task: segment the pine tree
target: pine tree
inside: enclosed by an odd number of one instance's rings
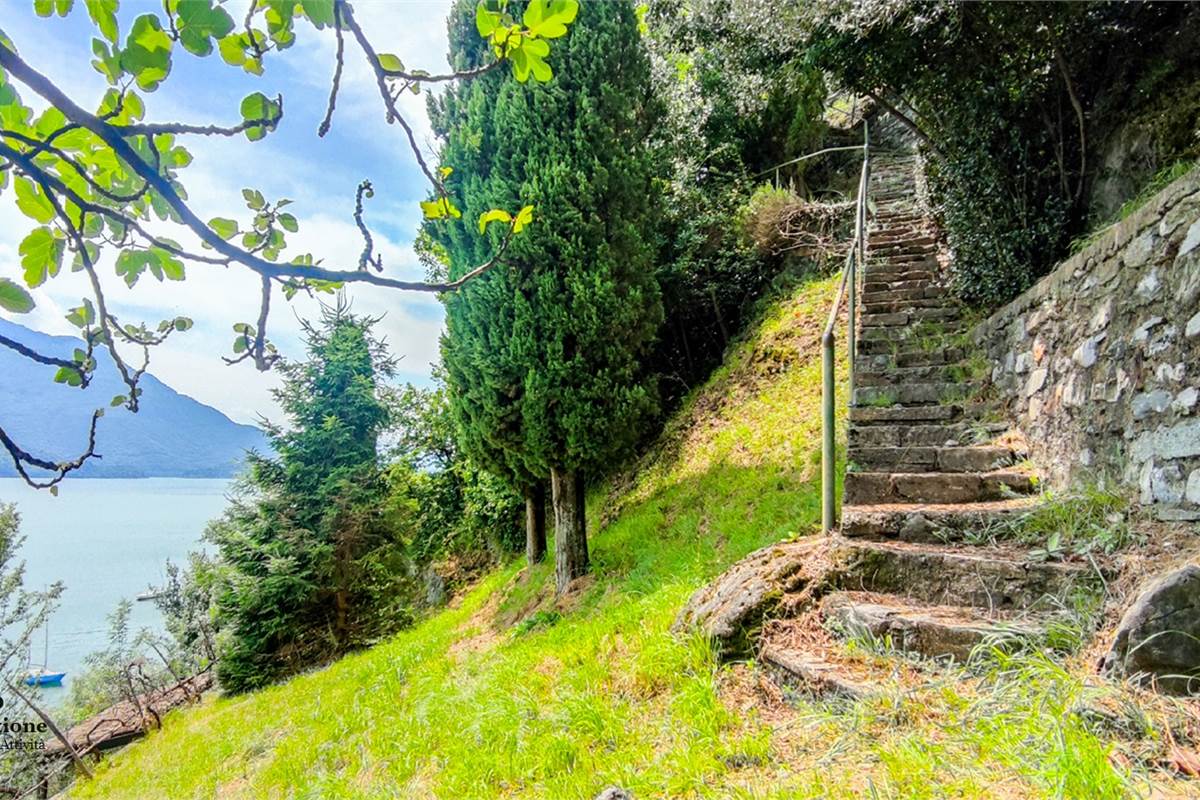
[[[375,613],[394,587],[374,585],[371,565],[394,560],[401,547],[383,513],[387,488],[378,464],[377,439],[389,416],[379,390],[380,380],[393,372],[393,363],[370,333],[374,320],[354,317],[340,300],[336,307],[325,309],[320,325],[305,325],[308,359],[281,367],[285,383],[274,393],[288,418],[289,426],[264,425],[276,456],[254,455],[241,492],[224,516],[211,524],[207,536],[216,544],[219,555],[213,599],[220,628],[218,674],[225,688],[236,691],[255,688],[279,676],[339,654],[379,632]]]
[[[515,476],[550,476],[556,533],[556,581],[559,592],[588,568],[583,502],[584,476],[626,455],[657,405],[655,385],[640,365],[663,317],[653,266],[653,248],[648,236],[656,213],[652,160],[644,144],[652,117],[649,67],[632,5],[625,2],[582,3],[577,20],[551,58],[555,79],[532,87],[497,74],[456,89],[434,105],[435,126],[447,137],[442,163],[455,168],[448,183],[463,212],[462,222],[433,231],[449,253],[452,277],[463,273],[500,246],[500,225],[481,233],[475,221],[489,208],[517,208],[536,202],[534,222],[510,245],[501,268],[446,298],[447,329],[442,352],[464,447],[476,460]],[[481,55],[465,34],[464,7],[451,21],[452,54],[459,67],[477,63]]]

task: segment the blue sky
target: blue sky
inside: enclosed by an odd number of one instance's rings
[[[418,278],[423,275],[411,249],[427,187],[399,127],[386,124],[374,81],[357,49],[349,47],[333,130],[322,140],[315,135],[326,105],[335,52],[334,36],[299,23],[297,43],[290,50],[269,54],[262,78],[225,65],[216,54],[199,60],[176,46],[172,74],[155,93],[143,94],[149,121],[236,124],[241,98],[253,91],[284,96],[285,117],[277,131],[261,141],[191,136],[184,142],[196,160],[180,174],[194,209],[205,219],[218,215],[247,220],[240,189],[257,187],[269,198],[291,197],[301,233],[288,236],[293,252],[311,252],[334,268],[354,265],[363,246],[352,217],[355,189],[363,178],[372,180],[377,194],[367,202],[367,215],[388,276]],[[175,388],[244,421],[278,414],[269,393],[278,378],[245,364],[228,368],[219,357],[229,353],[234,322],[254,320],[257,312],[257,278],[246,270],[190,265],[184,283],[159,283],[146,276],[131,290],[110,271],[114,252],[106,255],[106,296],[119,318],[152,322],[181,314],[193,317],[197,326],[153,351],[151,371]],[[36,17],[30,0],[0,0],[0,24],[27,60],[86,107],[95,108],[107,85],[90,66],[90,42],[95,33],[81,1],[67,19]],[[395,53],[411,68],[446,69],[446,17],[450,1],[357,0],[356,14],[377,51]],[[427,383],[442,325],[442,308],[432,296],[359,286],[350,289],[356,311],[384,317],[378,328],[400,360],[401,379]],[[36,311],[8,318],[54,335],[73,332],[62,315],[85,294],[81,275],[63,272],[35,292]],[[34,225],[17,212],[11,191],[0,196],[0,275],[20,280],[18,244]],[[269,334],[286,356],[301,356],[298,317],[313,317],[316,303],[300,297],[289,308],[276,293]],[[408,96],[400,102],[428,154],[435,149],[425,112],[425,97]],[[159,3],[122,1],[120,14],[122,37],[137,14],[162,9]],[[239,0],[226,6],[239,21],[247,5]],[[31,105],[36,99],[26,90],[21,95]],[[169,235],[186,242],[175,228]]]

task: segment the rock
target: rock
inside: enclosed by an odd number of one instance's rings
[[[1089,337],[1077,348],[1072,357],[1080,366],[1086,368],[1095,364],[1098,356],[1097,350],[1098,340],[1104,337]]]
[[[1177,258],[1185,256],[1198,246],[1200,246],[1200,220],[1191,225],[1186,234],[1177,254]]]
[[[1142,279],[1137,285],[1135,290],[1138,295],[1146,299],[1151,299],[1157,294],[1161,285],[1158,275],[1158,269],[1154,268],[1142,278]],[[1137,252],[1137,258],[1141,259],[1143,253]],[[1148,256],[1149,250],[1147,249],[1144,254]],[[1144,258],[1137,264],[1144,263]],[[1131,264],[1127,261],[1127,266],[1134,266]]]
[[[1200,505],[1200,469],[1192,471],[1189,475],[1185,491],[1185,497],[1187,501],[1196,505]]]
[[[1189,387],[1179,393],[1172,402],[1172,407],[1177,410],[1185,413],[1190,411],[1197,403],[1200,398],[1200,392],[1194,387]]]
[[[1154,430],[1142,433],[1134,440],[1130,449],[1130,455],[1135,462],[1142,462],[1154,457],[1169,459],[1200,455],[1200,420],[1193,420],[1168,427],[1159,427]]]
[[[1038,391],[1044,386],[1048,373],[1047,368],[1037,368],[1032,371],[1027,382],[1024,390],[1027,397]]]
[[[815,587],[825,581],[828,568],[828,540],[824,537],[815,536],[796,541],[774,544],[751,553],[691,596],[672,626],[674,633],[697,628],[715,641],[723,653],[730,655],[748,653],[756,630],[765,619],[779,610],[787,595]]]
[[[1102,668],[1107,674],[1119,678],[1128,678],[1166,693],[1185,694],[1200,691],[1200,566],[1187,565],[1157,579],[1143,591],[1126,612],[1120,623],[1111,650],[1103,657]]]
[[[1164,390],[1157,390],[1152,392],[1135,395],[1131,402],[1131,408],[1135,420],[1142,419],[1151,413],[1161,413],[1167,409],[1172,400],[1172,394]]]
[[[1185,331],[1185,336],[1188,338],[1194,337],[1200,334],[1200,312],[1191,317],[1186,324]]]
[[[1131,337],[1131,341],[1136,344],[1144,343],[1148,340],[1151,330],[1163,322],[1162,316],[1153,316],[1140,324],[1135,330]]]
[[[624,789],[616,787],[608,787],[595,796],[594,800],[634,800],[633,795]]]

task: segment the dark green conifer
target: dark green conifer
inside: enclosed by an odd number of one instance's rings
[[[648,234],[656,212],[652,160],[644,145],[651,116],[648,60],[640,40],[633,6],[625,2],[582,3],[578,17],[549,60],[556,77],[546,84],[519,84],[499,70],[457,88],[432,105],[435,125],[447,139],[442,163],[454,168],[447,185],[464,214],[461,222],[438,225],[434,234],[448,251],[451,275],[456,277],[488,259],[500,246],[506,231],[496,223],[481,234],[476,220],[490,208],[515,209],[535,203],[534,222],[511,241],[500,267],[446,298],[447,330],[442,352],[464,448],[480,462],[501,469],[515,481],[550,476],[555,514],[557,586],[560,590],[587,570],[588,557],[583,508],[584,476],[626,455],[657,405],[655,386],[640,364],[663,317]],[[451,19],[452,59],[462,68],[486,58],[466,27],[465,3]]]

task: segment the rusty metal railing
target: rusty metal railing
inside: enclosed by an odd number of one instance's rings
[[[870,176],[870,141],[868,120],[863,121],[863,159],[855,206],[854,236],[848,253],[836,297],[821,339],[822,353],[822,462],[821,485],[822,509],[822,532],[828,534],[836,526],[836,385],[835,378],[837,321],[842,303],[848,297],[847,349],[849,364],[849,403],[853,404],[855,364],[857,349],[857,299],[859,278],[865,266],[867,201]]]

